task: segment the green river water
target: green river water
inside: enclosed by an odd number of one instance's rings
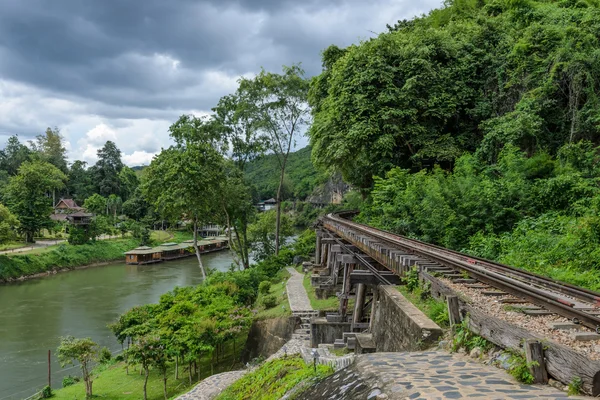
[[[122,313],[133,306],[157,302],[162,294],[178,286],[196,285],[202,281],[201,274],[195,256],[180,260],[144,266],[129,266],[121,262],[103,266],[61,273],[48,277],[0,286],[0,400],[24,399],[47,383],[47,352],[52,349],[52,388],[61,388],[62,376],[80,374],[78,367],[63,371],[53,355],[61,336],[90,337],[102,346],[106,346],[117,352],[121,347],[106,326]],[[233,260],[227,250],[202,256],[205,265],[216,270],[226,271]]]

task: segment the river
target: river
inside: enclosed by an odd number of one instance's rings
[[[180,260],[143,266],[130,266],[120,262],[107,265],[57,274],[49,277],[0,286],[0,400],[10,400],[23,399],[45,385],[47,381],[47,352],[52,349],[52,388],[61,388],[62,376],[81,373],[78,369],[62,370],[54,355],[60,336],[90,337],[100,345],[117,352],[121,347],[106,326],[121,314],[133,306],[157,302],[161,295],[178,286],[196,285],[203,280],[195,256]],[[202,256],[204,263],[208,268],[225,271],[231,266],[232,259],[228,250]]]

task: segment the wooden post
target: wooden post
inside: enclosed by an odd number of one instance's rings
[[[316,239],[315,254],[315,264],[321,265],[321,238],[318,231],[317,233]]]
[[[357,284],[356,291],[355,305],[353,317],[353,323],[360,323],[362,319],[363,311],[365,300],[366,285],[361,283],[362,284]]]
[[[51,350],[48,350],[48,386],[51,387]]]
[[[545,363],[544,352],[542,344],[538,341],[533,339],[529,339],[525,341],[525,350],[526,360],[531,373],[535,379],[533,383],[537,383],[546,384],[548,381],[548,376]]]
[[[449,319],[449,323],[451,327],[461,323],[461,316],[459,308],[458,297],[456,296],[447,296],[447,302]]]

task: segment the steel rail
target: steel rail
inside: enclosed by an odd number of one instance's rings
[[[463,257],[459,257],[443,248],[383,231],[350,221],[334,214],[328,214],[323,221],[329,220],[374,237],[396,247],[400,247],[408,251],[453,268],[465,271],[472,277],[515,296],[526,299],[531,302],[586,326],[600,332],[600,318],[580,310],[574,309],[573,304],[544,291],[536,288],[521,281],[507,276],[496,271],[492,271],[484,266],[473,264],[460,258],[468,256],[457,253]]]
[[[579,299],[585,301],[593,303],[594,306],[600,306],[600,293],[584,288],[543,276],[535,273],[529,272],[510,266],[478,257],[465,254],[439,246],[431,244],[415,239],[408,238],[390,233],[379,229],[370,227],[347,220],[345,216],[356,215],[355,211],[337,213],[343,221],[347,221],[352,224],[356,224],[367,228],[373,232],[378,232],[382,234],[393,235],[400,238],[405,241],[415,243],[430,248],[434,248],[475,265],[479,265],[505,273],[509,273],[520,277],[532,283],[551,288],[559,292]]]

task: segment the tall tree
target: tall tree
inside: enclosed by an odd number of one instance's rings
[[[95,186],[92,181],[92,175],[90,171],[86,169],[87,163],[83,161],[77,160],[70,167],[68,175],[68,192],[75,200],[81,206],[87,198],[94,194]]]
[[[120,195],[123,201],[127,201],[134,193],[139,185],[139,180],[134,170],[124,165],[118,176],[119,178],[121,190]]]
[[[240,90],[250,93],[249,97],[256,102],[256,111],[257,118],[260,122],[260,128],[269,139],[268,144],[270,150],[276,155],[280,170],[279,182],[276,199],[277,203],[275,241],[275,254],[279,254],[280,240],[281,212],[282,189],[289,155],[298,137],[303,134],[304,130],[310,119],[310,110],[307,100],[309,85],[308,81],[304,78],[304,72],[299,65],[284,66],[282,75],[268,72],[263,69],[254,79],[240,79]]]
[[[48,193],[63,188],[66,177],[63,173],[54,166],[48,163],[39,161],[30,162],[28,161],[22,164],[18,170],[18,174],[10,179],[7,189],[6,189],[9,207],[13,213],[17,215],[20,223],[20,230],[25,234],[27,242],[33,242],[33,238],[34,234],[44,228],[49,228],[52,224],[50,217],[52,210],[51,200],[48,196]]]
[[[119,175],[124,166],[121,159],[121,152],[117,147],[115,143],[111,141],[107,141],[103,147],[97,151],[98,160],[91,170],[95,182],[97,186],[97,192],[106,197],[112,194],[118,195],[121,191],[121,180],[119,179]]]
[[[89,212],[99,215],[104,213],[108,214],[108,207],[106,198],[96,193],[87,198],[83,204],[83,207]]]
[[[206,274],[202,261],[198,244],[198,227],[203,223],[213,222],[220,213],[221,208],[220,203],[219,189],[223,178],[223,158],[210,142],[198,142],[187,145],[173,146],[164,150],[154,158],[147,170],[143,187],[144,194],[161,214],[171,220],[186,218],[193,223],[194,244],[199,266],[205,279]]]
[[[81,368],[86,390],[86,399],[92,398],[93,394],[92,387],[93,381],[92,377],[91,364],[96,360],[98,352],[98,345],[89,338],[77,339],[72,336],[61,337],[61,343],[57,349],[57,353],[59,361],[63,367],[70,364],[75,366],[75,361],[79,363]]]
[[[16,216],[12,214],[8,208],[2,204],[0,204],[0,243],[1,243],[14,237],[15,235],[15,230],[19,227],[19,222]]]
[[[64,145],[64,139],[58,128],[52,129],[48,127],[43,135],[38,135],[35,141],[30,141],[31,148],[38,153],[42,161],[50,163],[66,174],[68,172],[67,163],[66,149]]]
[[[28,160],[31,154],[31,150],[20,142],[17,135],[13,135],[8,140],[4,149],[0,151],[0,170],[3,170],[7,172],[9,176],[13,176],[17,174],[18,170],[22,163]]]

